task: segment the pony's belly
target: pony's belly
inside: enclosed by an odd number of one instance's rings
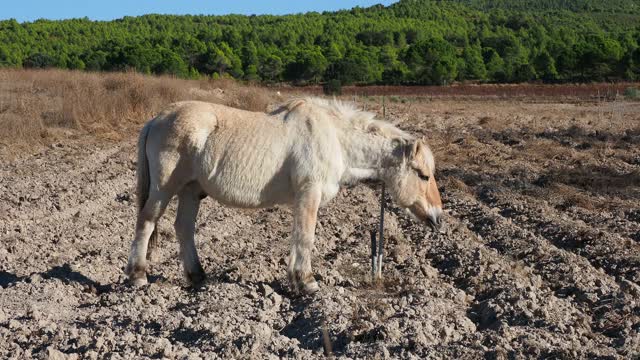
[[[291,203],[292,196],[290,173],[290,168],[284,163],[287,157],[286,147],[281,144],[264,144],[265,138],[253,137],[253,146],[248,146],[241,142],[236,143],[224,140],[233,136],[223,133],[206,146],[201,157],[201,169],[198,177],[201,185],[208,195],[226,205],[235,207],[252,208],[268,207],[279,204]]]
[[[280,204],[286,204],[291,203],[293,199],[293,195],[287,180],[285,179],[272,179],[272,181],[265,183],[260,183],[249,181],[244,181],[240,178],[229,179],[223,176],[214,176],[206,179],[200,182],[203,189],[210,197],[227,206],[245,208],[261,208],[268,207]]]

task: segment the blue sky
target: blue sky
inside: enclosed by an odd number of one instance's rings
[[[299,0],[289,1],[225,0],[221,1],[211,0],[4,0],[0,12],[0,20],[14,18],[20,22],[31,21],[41,18],[50,19],[62,19],[87,17],[93,20],[109,20],[126,16],[134,16],[152,13],[167,14],[210,14],[214,15],[227,14],[285,14],[312,11],[327,11],[351,8],[357,6],[363,7],[378,4],[388,5],[398,0]]]

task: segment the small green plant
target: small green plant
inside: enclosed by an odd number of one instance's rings
[[[342,93],[342,84],[340,80],[336,79],[331,79],[333,80],[329,80],[324,84],[323,89],[323,91],[325,95],[341,95]]]
[[[624,97],[628,99],[640,99],[640,91],[638,88],[628,87],[630,88],[626,88],[623,93]]]

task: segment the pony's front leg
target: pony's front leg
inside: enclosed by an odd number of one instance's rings
[[[320,289],[313,275],[311,265],[311,256],[314,245],[317,214],[321,199],[322,194],[320,185],[313,184],[304,188],[296,196],[293,211],[293,226],[290,261],[289,262],[288,275],[290,283],[295,291],[302,291],[310,295]]]

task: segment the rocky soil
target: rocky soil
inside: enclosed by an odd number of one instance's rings
[[[447,213],[446,231],[436,235],[413,221],[390,203],[386,218],[387,238],[385,280],[381,285],[369,282],[369,233],[377,224],[379,189],[375,183],[346,188],[319,216],[314,266],[322,290],[313,297],[298,297],[288,290],[285,273],[291,212],[285,208],[245,211],[225,208],[206,198],[197,223],[197,244],[208,278],[202,289],[188,289],[182,275],[173,232],[174,202],[160,222],[161,246],[158,261],[151,266],[150,285],[137,289],[128,287],[123,272],[135,223],[135,139],[118,142],[66,141],[17,157],[3,156],[0,165],[0,358],[180,358],[321,358],[327,354],[340,358],[520,359],[525,358],[638,359],[640,346],[640,106],[632,103],[565,104],[448,100],[425,102],[399,98],[388,107],[388,117],[401,127],[427,137],[437,155],[439,180]],[[370,99],[367,108],[380,111],[379,103]]]

